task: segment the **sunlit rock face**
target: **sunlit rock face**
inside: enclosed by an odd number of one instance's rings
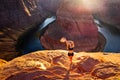
[[[120,58],[120,54],[113,54],[103,55],[103,53],[101,52],[90,52],[92,53],[83,52],[75,53],[73,57],[72,64],[71,66],[70,63],[69,59],[67,55],[67,51],[63,50],[44,50],[42,51],[38,51],[30,53],[20,57],[14,59],[6,63],[2,66],[0,66],[0,79],[3,80],[59,80],[57,79],[64,80],[77,80],[75,79],[82,80],[93,80],[97,79],[113,80],[119,80],[120,78]],[[112,78],[113,79],[108,79],[108,78]],[[1,59],[0,61],[1,63]],[[2,61],[3,63],[3,60]]]
[[[7,61],[0,59],[0,67],[2,67],[5,63],[6,65]]]
[[[57,11],[57,18],[56,22],[55,22],[49,26],[49,27],[41,38],[41,41],[43,45],[46,49],[65,49],[64,44],[61,44],[59,40],[60,40],[61,37],[65,37],[70,40],[73,40],[75,43],[75,51],[95,51],[96,48],[98,44],[98,31],[96,26],[93,21],[93,18],[91,14],[88,9],[87,9],[81,4],[81,0],[73,1],[75,0],[63,0],[58,10]],[[100,51],[100,50],[101,49],[97,50]]]
[[[96,65],[92,73],[93,76],[96,76],[102,79],[108,78],[112,76],[115,76],[117,72],[118,73],[120,71],[120,67],[117,67],[119,66],[115,64],[110,62],[107,62],[103,63]],[[117,75],[116,78],[117,80]],[[112,79],[111,78],[111,80],[112,80]]]

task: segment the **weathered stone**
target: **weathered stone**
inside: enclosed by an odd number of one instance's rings
[[[109,70],[110,70],[109,68],[111,65],[111,64],[102,65],[100,62],[101,66],[98,64],[100,66],[94,66],[94,64],[98,61],[94,59],[95,58],[97,58],[99,61],[99,58],[106,58],[106,55],[101,55],[98,53],[88,53],[85,56],[86,52],[85,52],[78,54],[77,52],[73,58],[73,62],[71,65],[69,59],[67,55],[67,51],[61,50],[45,50],[41,51],[33,52],[29,54],[27,54],[25,55],[14,59],[6,63],[1,67],[0,68],[0,79],[3,80],[39,80],[43,79],[56,80],[58,79],[63,80],[77,80],[75,79],[82,80],[93,80],[97,79],[99,80],[100,78],[94,75],[91,75],[91,72],[85,72],[90,70],[87,70],[93,68],[91,67],[91,68],[87,66],[92,66],[94,67],[92,74],[97,72],[98,73],[97,69],[105,68]],[[110,54],[109,56],[107,55],[108,58],[110,58],[114,56],[115,59],[110,60],[113,62],[116,62],[113,60],[116,60],[118,64],[120,61],[119,57],[120,55],[120,54]],[[72,69],[78,69],[78,68],[80,65],[79,64],[84,64],[85,67],[82,66],[85,71],[82,74]],[[116,68],[120,66],[113,63],[112,66],[116,66],[115,72],[114,70],[113,73],[119,74],[120,70]],[[72,66],[75,64],[76,64],[78,65]],[[91,56],[92,57],[87,57],[87,56]],[[90,58],[93,57],[95,57],[94,58]],[[107,73],[107,72],[108,71],[104,72]],[[82,59],[77,59],[80,58]],[[111,76],[114,77],[116,76]],[[108,65],[109,67],[107,67]],[[82,55],[84,56],[81,56]]]
[[[8,62],[2,59],[0,59],[0,67],[7,63]]]
[[[115,64],[110,62],[104,62],[106,63],[102,63],[95,66],[93,72],[92,70],[92,75],[102,79],[104,79],[114,76],[120,71],[120,67],[117,66],[120,66],[120,65]]]
[[[100,61],[96,59],[90,57],[86,57],[78,63],[78,69],[83,72],[91,72],[93,70],[94,66],[100,63]]]

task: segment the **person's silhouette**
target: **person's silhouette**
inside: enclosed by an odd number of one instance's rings
[[[68,55],[70,59],[70,63],[72,63],[72,59],[74,55],[74,51],[73,51],[75,44],[74,46],[74,41],[70,40],[68,40],[64,37],[62,37],[60,41],[61,42],[65,42],[66,43],[66,47],[68,51]]]

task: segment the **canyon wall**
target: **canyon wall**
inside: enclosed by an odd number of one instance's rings
[[[36,22],[39,22],[44,18],[48,16],[52,13],[55,13],[56,10],[59,5],[58,2],[59,4],[60,0],[55,1],[53,0],[33,0],[35,1],[31,0],[13,0],[7,1],[9,0],[3,0],[5,1],[0,1],[0,12],[1,10],[0,15],[1,19],[0,20],[0,27],[3,26],[8,26],[6,25],[11,26],[11,25],[16,26],[24,26],[28,25],[27,26]]]
[[[27,30],[41,23],[43,20],[52,15],[57,15],[57,19],[55,23],[50,25],[48,30],[49,34],[45,33],[44,36],[47,35],[48,35],[53,39],[57,38],[55,39],[59,40],[62,36],[66,35],[67,38],[75,40],[77,46],[81,48],[80,52],[81,51],[86,50],[84,51],[100,51],[103,49],[105,42],[100,42],[102,41],[97,38],[100,36],[97,32],[97,30],[96,26],[93,21],[93,18],[91,14],[95,14],[95,17],[105,23],[113,25],[119,30],[120,30],[119,25],[120,27],[119,20],[120,16],[119,14],[120,10],[119,6],[120,2],[119,0],[104,0],[98,1],[100,0],[95,0],[93,1],[97,3],[92,3],[93,6],[90,10],[90,7],[88,5],[85,9],[85,5],[81,4],[81,2],[82,0],[73,1],[75,0],[66,1],[68,0],[1,0],[0,3],[0,58],[4,59],[9,60],[17,56],[18,56],[18,52],[16,52],[15,47],[17,41],[20,36]],[[60,30],[65,30],[65,33],[62,33],[62,35],[58,36]],[[52,46],[46,46],[50,49],[56,49],[55,46],[53,48],[49,48]],[[87,1],[84,3],[89,3],[87,4],[91,5],[89,0],[88,1],[86,0]],[[44,47],[45,46],[45,42],[43,42]],[[73,38],[77,35],[76,39]],[[106,40],[102,37],[99,38],[101,38],[104,40]],[[96,9],[91,9],[94,7]],[[79,41],[80,37],[81,39],[79,43]],[[99,46],[103,48],[98,48]],[[74,31],[72,34],[71,31]],[[80,43],[80,46],[77,44]],[[87,48],[85,47],[87,44]],[[53,27],[57,26],[56,27],[56,28]],[[88,27],[91,26],[91,28]],[[41,38],[44,39],[44,38],[45,37]],[[57,40],[52,40],[55,41]],[[97,44],[102,44],[100,45]],[[78,48],[77,51],[79,50]],[[69,28],[68,26],[69,24]]]
[[[100,44],[98,45],[99,41],[97,26],[94,22],[93,16],[92,15],[90,11],[86,8],[84,6],[81,1],[82,0],[73,1],[75,0],[66,0],[62,1],[60,6],[57,11],[56,16],[57,14],[57,20],[53,24],[49,25],[49,27],[45,33],[41,38],[41,41],[43,45],[46,49],[64,49],[66,48],[64,44],[60,42],[60,40],[62,37],[66,37],[69,40],[73,40],[75,44],[75,46],[74,50],[76,51],[102,51],[101,47],[100,49],[99,47],[98,50],[96,50],[97,46],[99,46],[105,47],[103,46],[104,44],[104,40],[103,43],[100,45]]]
[[[18,54],[15,49],[15,47],[17,40],[22,34],[23,33],[28,30],[28,29],[36,26],[41,23],[45,18],[46,20],[46,17],[48,17],[54,14],[56,10],[59,5],[60,0],[55,1],[55,5],[52,4],[54,4],[54,0],[1,0],[0,3],[0,58],[2,58],[8,60],[9,60],[17,56]],[[51,11],[48,10],[50,9]]]
[[[92,5],[96,7],[94,7],[95,9],[93,13],[95,17],[95,18],[108,25],[111,27],[115,27],[118,31],[119,29],[119,35],[120,33],[120,0],[94,0],[97,2],[99,1],[99,5],[93,4]]]

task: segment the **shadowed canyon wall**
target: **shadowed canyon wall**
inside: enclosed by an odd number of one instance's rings
[[[2,26],[10,25],[10,24],[14,26],[25,26],[29,24],[29,25],[36,22],[40,22],[42,19],[46,17],[52,13],[55,13],[58,6],[59,6],[58,2],[59,4],[60,0],[55,1],[53,0],[13,0],[7,1],[9,0],[3,0],[5,1],[0,1],[0,12],[1,10],[0,15],[1,19],[0,20],[0,26],[1,24],[0,28]]]
[[[59,7],[59,4],[57,4],[61,1],[59,0],[56,1],[52,0],[1,0],[0,3],[0,58],[2,58],[8,60],[9,60],[17,56],[18,54],[15,49],[15,45],[17,40],[22,34],[23,33],[30,28],[33,27],[37,26],[39,24],[45,19],[49,16],[51,16],[51,14],[55,14],[55,12],[57,8],[58,5]],[[55,5],[52,4],[56,3],[55,4]]]

